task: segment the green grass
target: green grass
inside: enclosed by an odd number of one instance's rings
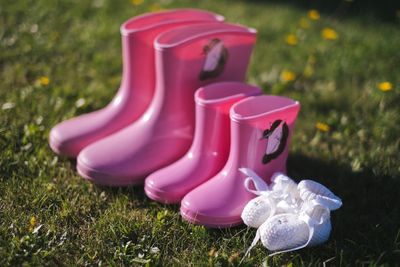
[[[151,0],[135,8],[130,1],[66,1],[56,0],[20,1],[4,0],[0,7],[0,266],[36,265],[216,265],[237,265],[255,235],[254,230],[243,227],[221,230],[212,230],[182,222],[178,207],[158,204],[147,199],[141,187],[121,189],[102,188],[86,182],[77,175],[74,162],[56,156],[48,147],[47,136],[52,126],[65,119],[103,107],[115,93],[121,77],[121,55],[119,25],[128,18],[150,10]],[[332,214],[333,230],[330,240],[321,246],[269,258],[267,250],[259,244],[244,262],[244,266],[261,265],[263,261],[275,266],[290,265],[333,265],[338,266],[400,264],[400,207],[398,198],[400,185],[400,56],[399,49],[400,41],[399,18],[389,22],[383,21],[369,13],[342,15],[343,9],[322,12],[320,21],[310,21],[309,29],[300,29],[297,22],[307,15],[307,9],[285,2],[243,1],[161,1],[163,8],[187,6],[204,8],[224,14],[229,21],[245,24],[259,29],[258,40],[248,75],[248,81],[259,85],[268,93],[285,95],[299,100],[302,104],[288,165],[289,173],[298,180],[308,178],[324,183],[343,199],[343,207]],[[339,39],[331,41],[322,39],[321,30],[326,27],[336,29]],[[291,82],[283,82],[279,77],[283,70],[293,71],[297,78]],[[296,34],[299,39],[297,46],[286,45],[285,36],[291,33]],[[394,88],[384,93],[378,89],[378,83],[390,81]],[[314,128],[317,122],[327,123],[330,127],[327,133]],[[50,77],[49,85],[42,85],[38,79],[43,76]]]

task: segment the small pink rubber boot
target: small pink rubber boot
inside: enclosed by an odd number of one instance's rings
[[[241,214],[244,207],[254,196],[246,190],[244,183],[246,177],[238,168],[250,168],[268,183],[274,172],[284,172],[291,138],[294,128],[295,121],[300,108],[299,102],[284,97],[264,95],[244,99],[233,105],[230,111],[231,125],[231,144],[229,158],[224,168],[215,176],[186,195],[181,202],[181,215],[188,221],[210,227],[228,227],[237,225],[242,223]]]
[[[65,121],[55,126],[51,131],[49,139],[50,146],[54,152],[71,157],[76,157],[81,150],[88,145],[117,131],[127,126],[139,118],[148,107],[154,94],[155,82],[155,53],[153,45],[155,39],[160,33],[179,26],[207,21],[222,21],[223,17],[219,15],[204,11],[192,9],[179,9],[170,11],[145,14],[131,19],[124,23],[121,27],[123,59],[123,75],[121,85],[118,92],[110,104],[100,110]]]
[[[188,192],[217,174],[224,166],[229,156],[230,134],[230,124],[229,111],[232,105],[242,99],[247,97],[261,94],[261,89],[256,87],[237,82],[223,82],[209,85],[196,91],[195,95],[196,111],[195,118],[196,116],[194,139],[190,149],[180,160],[168,166],[153,173],[145,179],[145,191],[147,196],[154,200],[165,203],[178,203]]]
[[[156,69],[157,81],[155,94],[149,108],[139,120],[118,132],[87,147],[78,155],[77,168],[79,173],[85,178],[99,184],[118,186],[125,186],[143,183],[146,176],[155,171],[172,163],[182,157],[189,149],[193,139],[195,120],[195,114],[194,93],[196,89],[211,83],[226,81],[243,81],[256,36],[256,31],[242,26],[220,23],[206,23],[180,27],[161,34],[155,41],[156,57]]]

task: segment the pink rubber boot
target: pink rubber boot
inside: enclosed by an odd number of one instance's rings
[[[122,186],[143,183],[145,177],[156,170],[168,165],[182,157],[189,149],[193,139],[195,106],[194,101],[194,93],[196,89],[211,83],[223,81],[240,81],[244,79],[249,60],[256,37],[255,31],[242,26],[219,23],[205,23],[177,28],[162,34],[155,40],[156,56],[156,69],[157,81],[155,94],[149,108],[138,121],[118,132],[85,148],[78,157],[77,167],[78,171],[83,177],[96,183],[117,186]]]
[[[204,11],[192,9],[179,9],[170,11],[145,14],[131,19],[124,23],[121,27],[123,59],[123,75],[121,85],[118,92],[110,104],[100,110],[65,121],[55,126],[51,131],[49,139],[50,146],[54,152],[71,157],[76,157],[81,150],[88,145],[117,131],[123,128],[139,118],[148,107],[154,94],[155,82],[155,53],[153,45],[155,39],[160,33],[179,26],[207,21],[222,21],[223,17],[219,15]]]
[[[292,133],[294,129],[294,125],[300,106],[298,102],[284,97],[263,95],[248,98],[240,101],[232,106],[230,113],[231,123],[231,144],[229,158],[224,168],[215,176],[186,195],[181,202],[181,215],[188,221],[210,227],[228,227],[241,224],[241,212],[248,201],[255,196],[248,192],[244,185],[245,176],[238,169],[243,167],[252,169],[266,181],[269,182],[270,178],[274,172],[284,172]]]
[[[238,101],[247,97],[261,94],[261,89],[256,87],[237,82],[223,82],[214,84],[198,89],[195,94],[196,112],[195,133],[192,145],[188,152],[178,161],[168,166],[153,173],[145,179],[145,191],[147,196],[154,200],[165,203],[178,203],[191,190],[209,179],[218,173],[226,163],[229,153],[230,137],[229,139],[230,126],[229,111],[231,106]]]

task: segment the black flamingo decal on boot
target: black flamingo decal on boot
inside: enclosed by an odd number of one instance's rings
[[[205,62],[202,70],[200,74],[199,79],[203,81],[204,80],[218,77],[222,72],[224,68],[227,61],[228,56],[228,52],[222,41],[218,39],[213,39],[203,48],[203,52],[206,56]]]
[[[263,134],[262,139],[267,139],[267,144],[266,151],[263,157],[262,162],[263,164],[267,164],[272,160],[276,158],[284,151],[289,133],[289,128],[287,124],[282,120],[279,119],[274,121],[269,129],[264,130]]]

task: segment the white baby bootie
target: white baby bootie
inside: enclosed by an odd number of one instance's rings
[[[297,214],[287,213],[281,214],[270,217],[259,229],[259,236],[263,245],[269,250],[277,251],[269,256],[271,256],[276,254],[300,249],[309,246],[314,246],[322,243],[328,240],[331,230],[330,213],[327,208],[313,203],[306,203],[311,205]]]
[[[315,201],[321,205],[326,207],[330,210],[335,210],[341,207],[342,203],[341,199],[332,192],[327,188],[321,184],[311,180],[302,180],[298,185],[298,189],[300,197],[303,201]]]
[[[294,251],[309,246],[314,246],[322,243],[328,240],[331,230],[330,211],[335,210],[341,207],[342,203],[341,199],[335,195],[326,187],[314,181],[308,180],[303,180],[295,188],[291,182],[295,183],[289,178],[281,174],[277,174],[273,185],[271,190],[257,198],[265,197],[268,199],[267,203],[272,206],[273,214],[271,213],[258,229],[255,237],[251,245],[244,256],[256,245],[259,239],[266,248],[276,253],[270,254],[270,256],[285,252]],[[249,212],[257,209],[250,202],[246,205],[247,211],[243,211],[242,218],[251,219],[258,222],[261,220],[255,220],[256,216],[251,217],[247,214],[257,214],[263,212],[253,213]],[[271,199],[272,192],[274,189],[282,195],[278,202],[274,201],[277,197]],[[248,182],[244,184],[248,190]],[[264,207],[263,210],[268,209]]]
[[[260,227],[268,218],[276,214],[293,211],[298,206],[300,198],[296,183],[284,174],[280,173],[275,173],[271,179],[272,183],[270,187],[254,172],[251,169],[245,168],[238,169],[243,173],[248,176],[245,181],[245,186],[248,191],[259,196],[248,202],[242,212],[241,217],[244,223],[248,226],[256,228]],[[252,182],[256,190],[250,188],[250,182]]]

